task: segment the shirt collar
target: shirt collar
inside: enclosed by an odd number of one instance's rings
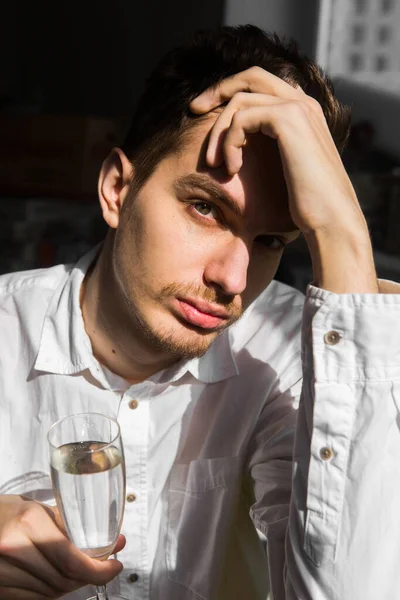
[[[99,365],[92,352],[90,340],[85,330],[80,304],[80,291],[83,280],[88,269],[98,254],[99,245],[80,260],[67,274],[53,295],[44,320],[39,349],[34,368],[39,371],[68,375],[76,374],[86,369],[96,372],[96,377],[103,379]],[[175,382],[188,372],[199,381],[206,383],[214,383],[229,378],[238,374],[238,370],[231,347],[231,339],[232,327],[221,334],[214,342],[204,356],[196,359],[181,361],[150,378],[156,382]]]
[[[182,378],[185,374],[189,373],[197,380],[204,383],[216,383],[234,376],[239,373],[231,346],[231,327],[220,335],[213,343],[206,353],[200,358],[182,360],[170,367],[154,375],[151,379],[158,383],[175,382]]]
[[[43,324],[39,350],[34,366],[36,370],[68,375],[77,373],[94,366],[97,362],[92,353],[90,341],[85,330],[80,304],[80,292],[82,283],[86,273],[99,252],[99,245],[87,254],[72,268],[56,290],[51,299]]]
[[[232,351],[231,342],[231,327],[220,335],[214,342],[204,356],[199,359],[192,360],[188,365],[188,369],[194,377],[200,381],[207,383],[215,383],[239,374],[239,371]]]

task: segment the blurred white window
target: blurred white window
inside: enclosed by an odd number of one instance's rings
[[[400,95],[400,0],[320,0],[320,11],[317,53],[317,60],[332,78],[340,78],[356,83],[365,84]]]

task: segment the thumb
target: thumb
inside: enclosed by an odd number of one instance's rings
[[[126,539],[124,535],[120,534],[117,540],[117,542],[112,553],[115,554],[119,552],[125,547],[126,543]]]

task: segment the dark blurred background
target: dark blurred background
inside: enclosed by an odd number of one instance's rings
[[[344,159],[369,223],[379,275],[400,282],[400,75],[400,0],[219,0],[188,0],[135,2],[131,0],[63,2],[17,0],[2,6],[0,52],[0,273],[74,261],[104,237],[105,229],[98,206],[96,186],[98,170],[109,150],[123,139],[134,106],[143,89],[146,76],[164,52],[183,36],[197,29],[223,24],[251,23],[296,39],[303,51],[320,62],[333,77],[339,97],[353,107],[353,130]],[[303,290],[312,277],[307,251],[301,240],[286,254],[277,277]]]

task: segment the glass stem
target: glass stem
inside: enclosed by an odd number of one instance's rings
[[[108,600],[107,589],[106,591],[106,586],[96,586],[97,600]]]

